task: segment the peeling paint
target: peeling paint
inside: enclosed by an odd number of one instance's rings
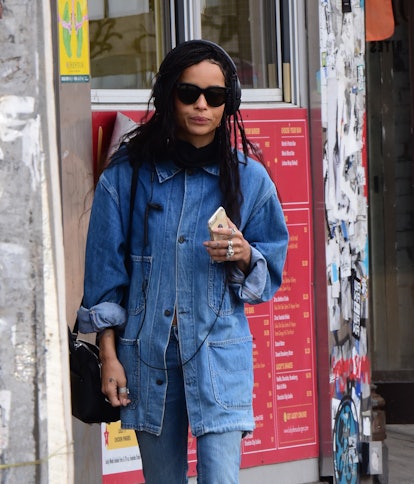
[[[59,482],[67,484],[73,482],[73,450],[68,443],[72,441],[70,406],[70,391],[65,325],[65,294],[64,259],[61,220],[61,206],[55,96],[53,78],[55,33],[52,29],[56,19],[56,9],[45,2],[8,2],[0,1],[4,6],[3,19],[0,24],[0,222],[2,229],[0,244],[0,332],[3,342],[0,358],[0,480],[2,484],[10,483]]]
[[[3,242],[0,242],[0,262],[1,276],[2,280],[11,279],[20,281],[26,279],[27,279],[30,269],[28,262],[30,255],[27,247],[19,244]]]
[[[41,148],[41,143],[40,134],[41,130],[40,123],[40,116],[38,116],[28,122],[25,127],[23,133],[22,160],[25,165],[29,168],[31,177],[32,189],[35,190],[41,182],[41,163],[43,156],[43,152]]]
[[[12,96],[4,96],[0,97],[0,140],[4,142],[12,142],[24,135],[22,131],[27,123],[27,116],[34,113],[35,100],[33,97],[17,96],[10,95]]]
[[[11,391],[5,390],[0,390],[0,452],[8,448],[9,432],[10,415],[11,397]]]
[[[0,98],[0,140],[6,143],[11,143],[21,139],[22,144],[21,155],[21,161],[29,168],[31,181],[31,185],[33,190],[37,189],[41,181],[40,160],[42,151],[40,135],[41,129],[40,115],[34,115],[35,101],[34,97],[22,96],[4,96]],[[5,158],[3,152],[1,152],[1,159]]]
[[[15,346],[15,366],[14,377],[15,381],[27,382],[28,383],[32,381],[36,373],[36,360],[34,356],[34,343],[22,343]]]

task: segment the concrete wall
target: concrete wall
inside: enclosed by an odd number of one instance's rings
[[[64,269],[59,173],[56,134],[56,120],[53,75],[53,59],[50,3],[45,1],[10,0],[2,3],[0,10],[0,295],[0,322],[1,340],[0,363],[0,467],[1,483],[64,483],[73,481],[73,457],[69,398],[65,310]]]
[[[92,133],[89,70],[89,52],[87,10],[87,0],[82,0],[76,3],[60,2],[52,13],[52,21],[56,33],[54,37],[55,53],[55,72],[57,92],[61,195],[62,200],[63,238],[65,267],[66,321],[71,328],[75,323],[77,310],[81,304],[83,292],[84,258],[87,231],[93,194]],[[76,483],[98,484],[102,481],[100,425],[85,425],[73,417],[72,421],[74,448],[74,479]],[[84,335],[84,339],[94,340],[95,335]],[[81,19],[77,20],[79,16],[77,6],[82,10]],[[63,22],[63,17],[71,21]]]

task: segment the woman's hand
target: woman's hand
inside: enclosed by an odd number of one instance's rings
[[[251,259],[251,247],[242,234],[237,228],[235,224],[229,219],[228,220],[229,228],[217,228],[212,232],[217,240],[211,240],[203,243],[212,260],[216,262],[222,262],[229,261],[236,262],[237,266],[246,274],[249,272]]]
[[[100,349],[100,357],[102,365],[101,370],[102,387],[101,388],[103,393],[114,407],[121,406],[127,406],[130,402],[129,395],[129,391],[127,387],[127,382],[124,369],[117,357],[115,345],[115,332],[111,329],[107,329],[101,334],[99,347]]]

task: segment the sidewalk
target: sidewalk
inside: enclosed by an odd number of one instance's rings
[[[387,437],[385,443],[388,449],[388,484],[414,484],[414,425],[410,424],[398,424],[386,425],[386,433]]]

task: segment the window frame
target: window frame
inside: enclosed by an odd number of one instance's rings
[[[256,107],[270,107],[303,106],[307,104],[306,80],[304,77],[306,72],[305,25],[305,0],[274,0],[276,9],[276,29],[275,34],[277,41],[278,81],[282,88],[242,88],[242,106]],[[170,9],[171,15],[169,27],[173,47],[181,41],[201,37],[200,6],[200,1],[188,0],[170,0]],[[151,93],[150,89],[91,89],[91,102],[94,110],[111,110],[114,106],[118,109],[133,109],[136,105],[142,110],[142,105],[146,105]],[[284,83],[282,78],[283,74],[282,43],[282,20],[280,16],[280,5],[289,9],[289,26],[290,80],[291,102],[283,102],[283,96]],[[300,69],[301,64],[304,68]]]

